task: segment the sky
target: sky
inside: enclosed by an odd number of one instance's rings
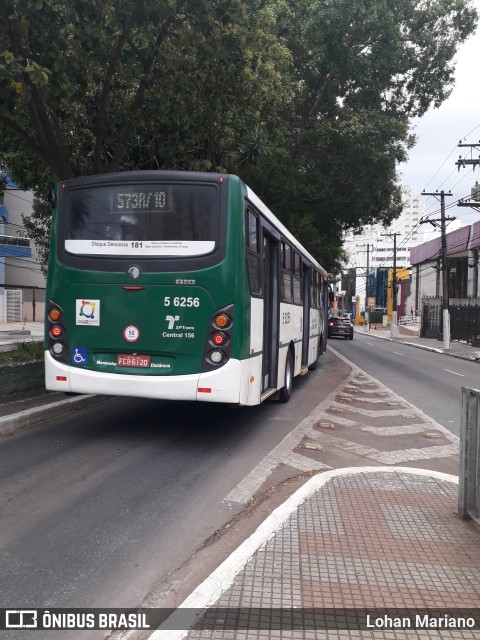
[[[480,143],[480,26],[477,31],[460,47],[456,56],[455,85],[449,98],[437,109],[431,109],[421,118],[414,120],[412,128],[418,139],[416,146],[409,152],[409,161],[399,166],[402,185],[410,187],[412,196],[418,196],[423,190],[430,192],[452,190],[453,196],[446,197],[447,215],[459,218],[463,225],[472,224],[480,219],[480,213],[470,208],[463,208],[453,205],[458,199],[470,196],[470,190],[477,180],[480,184],[480,166],[473,171],[471,167],[458,169],[455,164],[459,157],[470,157],[470,149],[458,147],[459,142],[468,143]],[[438,201],[432,197],[426,200],[426,214],[431,215],[439,210]],[[480,16],[480,0],[474,0],[473,2]],[[480,157],[480,144],[478,149],[473,151],[473,157]]]

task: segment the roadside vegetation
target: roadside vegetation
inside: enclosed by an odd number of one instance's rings
[[[14,349],[9,351],[0,351],[0,366],[3,365],[17,363],[34,361],[43,359],[44,353],[43,341],[30,341],[26,342],[17,342]]]

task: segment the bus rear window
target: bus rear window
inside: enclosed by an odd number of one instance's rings
[[[134,184],[78,188],[67,191],[63,209],[65,250],[70,254],[108,256],[199,256],[213,252],[218,241],[219,209],[219,192],[213,185],[165,184],[152,184],[138,183]]]

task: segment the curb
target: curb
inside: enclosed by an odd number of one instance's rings
[[[442,349],[414,343],[408,342],[407,341],[391,340],[399,343],[404,344],[425,350],[442,354],[445,354],[445,351]],[[455,357],[462,357],[464,356],[459,356],[455,354],[446,353],[446,355],[451,355]],[[465,359],[470,359],[467,357],[465,357]]]
[[[412,347],[453,357],[471,362],[476,362],[480,363],[480,359],[478,359],[473,356],[464,355],[452,353],[447,350],[443,349],[420,344],[385,336],[376,335],[373,333],[368,333],[358,332],[358,335],[362,335],[371,337],[382,340],[394,342],[398,344],[402,344],[407,345]]]
[[[56,402],[20,411],[17,413],[0,417],[0,436],[11,435],[18,430],[52,418],[58,417],[77,410],[103,402],[111,398],[109,396],[93,395],[81,395]]]

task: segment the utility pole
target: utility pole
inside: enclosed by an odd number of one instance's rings
[[[442,308],[443,330],[443,349],[450,349],[450,327],[449,304],[448,275],[448,263],[446,237],[446,221],[455,219],[454,217],[445,217],[445,196],[452,196],[452,192],[446,193],[442,190],[441,192],[429,193],[423,192],[423,196],[433,196],[440,199],[441,211],[441,217],[439,221],[438,219],[421,221],[422,224],[428,222],[433,223],[440,222],[441,236],[441,252],[440,256],[441,260],[442,286]]]
[[[364,328],[364,332],[368,332],[369,328],[369,318],[368,295],[368,287],[369,265],[369,254],[370,246],[371,245],[367,244],[367,257],[366,274],[366,278],[365,301],[365,311]]]
[[[394,338],[398,337],[397,310],[397,289],[396,266],[396,237],[402,234],[397,233],[391,233],[389,234],[382,234],[382,236],[393,237],[394,246],[393,253],[393,266],[392,289],[392,312],[391,333],[391,337]]]
[[[467,293],[467,297],[476,297],[478,290],[478,274],[477,267],[479,260],[479,253],[477,248],[468,248],[468,258]],[[462,166],[464,168],[470,164],[475,172],[476,166],[480,165],[480,156],[477,158],[473,158],[473,150],[480,151],[480,142],[473,144],[463,144],[460,142],[458,146],[470,148],[470,159],[465,159],[460,156],[456,163],[459,171]],[[456,205],[460,207],[469,207],[480,213],[480,186],[477,181],[471,191],[471,197],[465,200],[460,200]]]
[[[460,167],[465,168],[469,165],[473,166],[473,170],[480,162],[480,158],[473,158],[473,150],[480,151],[480,141],[477,143],[469,144],[460,142],[458,145],[459,148],[469,148],[471,153],[470,152],[471,158],[463,158],[460,155],[458,161],[455,163],[460,171]]]

